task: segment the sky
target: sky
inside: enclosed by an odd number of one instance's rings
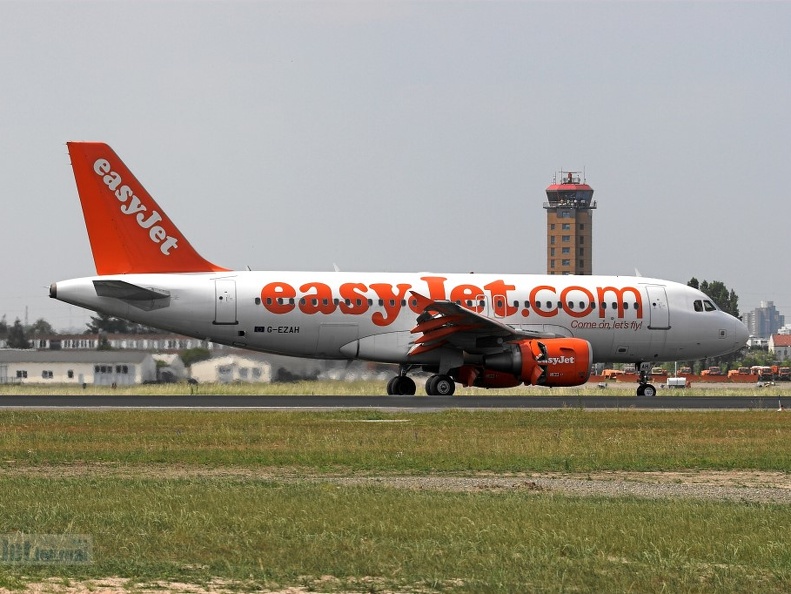
[[[692,278],[721,281],[738,294],[742,313],[769,299],[791,320],[791,282],[784,245],[791,220],[791,2],[700,2],[292,1],[0,1],[0,267],[0,312],[8,321],[45,318],[56,328],[82,330],[91,313],[47,298],[50,282],[96,274],[65,145],[70,140],[107,141],[204,257],[224,267],[281,270],[408,271],[546,273],[546,189],[557,170],[583,170],[599,205],[593,216],[593,274],[640,274],[685,283]]]

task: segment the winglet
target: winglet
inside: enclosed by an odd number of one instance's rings
[[[92,142],[67,142],[96,268],[98,274],[203,272],[227,271],[201,257],[112,149],[104,143]]]

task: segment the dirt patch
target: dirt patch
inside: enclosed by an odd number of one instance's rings
[[[610,471],[587,473],[525,473],[507,474],[481,473],[463,476],[446,474],[411,476],[384,474],[339,474],[306,472],[300,469],[267,467],[263,468],[235,467],[210,468],[181,465],[126,465],[91,463],[63,465],[15,466],[7,462],[0,474],[7,476],[22,476],[34,478],[115,478],[176,480],[181,479],[204,479],[254,481],[271,481],[290,484],[327,482],[343,485],[374,485],[415,490],[433,490],[470,492],[518,490],[549,493],[601,496],[632,496],[658,498],[677,498],[724,499],[791,504],[791,476],[787,473],[749,470],[644,472]]]

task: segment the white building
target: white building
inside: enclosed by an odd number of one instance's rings
[[[750,336],[746,343],[749,348],[764,348],[764,349],[768,348],[769,341],[767,338],[752,336]]]
[[[158,369],[158,379],[161,381],[176,381],[185,379],[187,376],[187,370],[180,356],[175,353],[152,353]]]
[[[269,362],[251,357],[247,357],[240,355],[229,355],[196,362],[191,365],[191,378],[202,383],[220,383],[243,382],[255,383],[259,382],[270,383],[272,379],[272,368]]]
[[[138,384],[157,379],[156,363],[150,353],[138,351],[37,351],[30,349],[0,349],[0,383],[43,384],[65,383],[69,384],[122,385]]]
[[[220,352],[228,347],[200,339],[174,334],[106,334],[101,337],[106,340],[109,347],[113,349],[146,350],[162,352],[175,352],[195,348],[206,348],[213,352]],[[42,350],[97,350],[101,338],[96,334],[61,334],[53,335],[28,337],[32,348]]]
[[[791,359],[791,335],[785,334],[775,334],[770,337],[769,342],[768,351],[775,354],[775,359],[778,361],[786,361]]]

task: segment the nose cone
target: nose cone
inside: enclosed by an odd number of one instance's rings
[[[735,346],[734,350],[738,350],[745,347],[746,343],[749,338],[749,332],[745,324],[739,320],[733,317],[734,323],[734,327],[733,331]]]

